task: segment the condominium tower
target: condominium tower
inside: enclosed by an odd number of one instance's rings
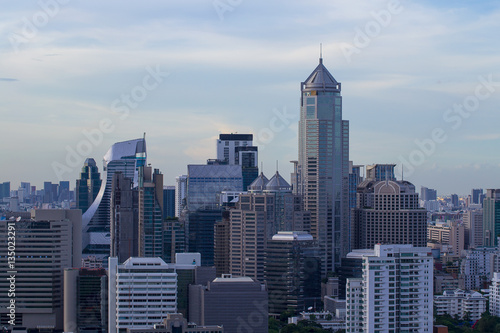
[[[432,332],[433,324],[433,260],[430,250],[426,247],[414,247],[410,245],[375,245],[374,250],[369,249],[353,251],[352,256],[361,256],[363,261],[362,278],[351,278],[347,280],[346,294],[347,314],[347,332],[393,333],[398,332]]]

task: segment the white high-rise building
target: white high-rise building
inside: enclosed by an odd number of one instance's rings
[[[174,265],[167,264],[160,258],[141,258],[131,257],[119,266],[117,257],[109,257],[109,333],[120,332],[129,328],[136,328],[147,329],[151,328],[156,324],[160,324],[168,313],[177,313],[177,274]]]
[[[180,217],[183,207],[184,203],[182,202],[186,199],[187,191],[187,175],[181,175],[177,177],[176,176],[175,195],[175,215],[176,217]]]
[[[491,272],[495,270],[495,260],[497,249],[494,248],[481,247],[476,249],[472,249],[465,251],[466,254],[464,259],[462,259],[460,269],[460,288],[467,290],[478,290],[486,288],[486,282],[490,280],[491,276]]]
[[[348,279],[346,289],[347,319],[347,332],[393,333],[398,332],[432,332],[433,326],[433,260],[430,249],[426,247],[414,247],[410,245],[383,245],[377,244],[374,249],[354,250],[353,255],[362,257],[363,263],[363,273],[362,278]]]
[[[491,281],[489,299],[489,310],[492,316],[500,316],[500,272],[495,272]]]

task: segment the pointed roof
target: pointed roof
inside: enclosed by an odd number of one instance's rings
[[[291,187],[287,181],[280,175],[278,171],[276,171],[276,174],[270,179],[265,188],[266,191],[278,192],[287,191],[291,191]]]
[[[320,57],[318,66],[315,69],[303,83],[303,87],[306,89],[314,89],[312,90],[329,88],[331,89],[340,90],[340,85],[330,73],[323,64],[323,59]]]
[[[248,190],[251,192],[262,192],[269,181],[267,177],[261,171],[261,174],[252,182],[250,186],[248,186]]]

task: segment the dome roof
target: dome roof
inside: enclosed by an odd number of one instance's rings
[[[266,191],[278,192],[279,191],[291,191],[291,187],[287,181],[280,175],[278,171],[277,171],[275,175],[270,179],[265,188]]]
[[[248,190],[251,192],[260,192],[264,190],[266,186],[269,181],[267,177],[261,172],[261,174],[254,180],[250,186],[248,186]]]

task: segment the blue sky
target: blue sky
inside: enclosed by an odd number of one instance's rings
[[[342,85],[343,116],[350,121],[350,158],[356,164],[389,163],[405,164],[405,178],[415,184],[435,188],[442,194],[468,194],[471,188],[499,188],[500,104],[500,46],[497,39],[500,26],[500,4],[495,1],[318,1],[195,0],[189,1],[98,1],[42,0],[38,2],[3,2],[0,14],[0,114],[3,132],[1,144],[0,181],[11,180],[16,187],[20,181],[29,181],[40,187],[43,181],[76,180],[85,156],[94,157],[100,167],[102,157],[112,143],[140,137],[146,132],[149,162],[165,174],[165,184],[173,184],[176,175],[187,173],[186,165],[215,157],[215,141],[219,133],[253,133],[260,148],[260,158],[266,174],[273,174],[278,159],[280,172],[287,177],[292,168],[288,161],[297,159],[297,126],[299,110],[300,84],[317,65],[320,42],[323,46],[324,64]],[[68,151],[80,149],[89,154],[80,154],[68,163]],[[103,134],[90,142],[83,131]],[[133,93],[136,97],[127,107],[122,98]],[[466,105],[470,111],[454,112],[454,105]],[[109,125],[105,132],[98,128],[102,121]],[[157,82],[150,74],[160,72]]]

